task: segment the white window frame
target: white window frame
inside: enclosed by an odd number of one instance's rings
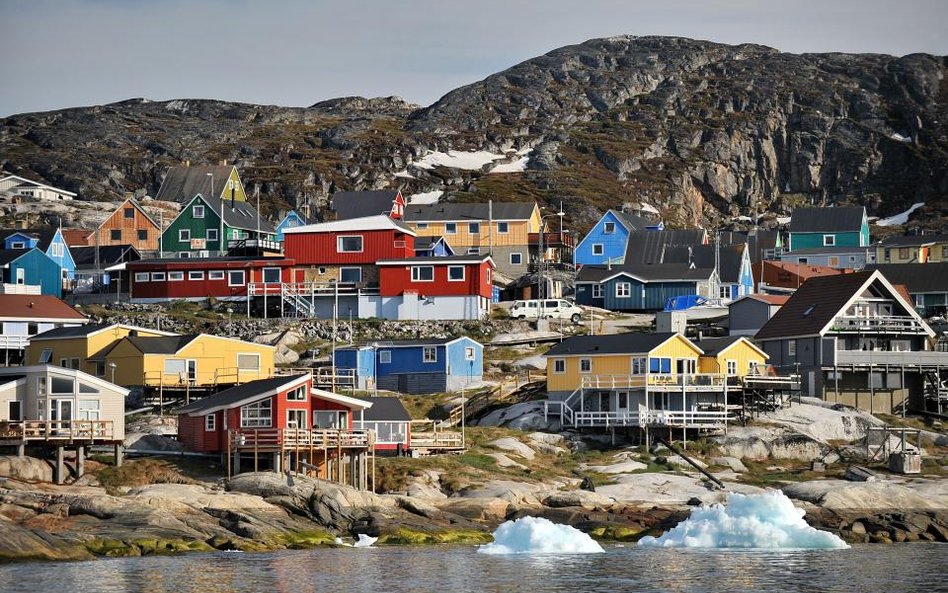
[[[737,360],[731,359],[726,359],[726,374],[730,376],[737,375],[738,373],[738,365]]]
[[[499,221],[495,224],[497,224],[497,234],[509,234],[509,222],[505,221]]]
[[[194,205],[192,208],[192,217],[196,219],[201,219],[205,218],[205,207],[202,205]]]
[[[480,222],[469,222],[468,225],[468,230],[469,234],[474,235],[480,235]]]
[[[263,267],[261,274],[261,278],[264,284],[278,284],[282,282],[282,272],[281,268],[277,267]],[[267,280],[266,276],[268,272],[272,272],[276,270],[277,278],[275,281],[271,280]]]
[[[437,346],[423,346],[423,363],[427,364],[430,363],[437,363]]]
[[[558,358],[553,360],[553,374],[566,374],[566,358]]]
[[[788,341],[788,356],[796,357],[797,351],[797,340],[793,339]]]
[[[417,230],[427,230],[428,228],[428,223],[416,223],[415,226]]]
[[[204,416],[205,424],[205,432],[216,432],[216,413],[212,413]]]
[[[26,247],[26,242],[22,241],[14,241],[12,242],[11,243],[11,249],[25,249]]]
[[[584,374],[592,374],[592,358],[585,357],[579,359],[579,373]]]
[[[601,284],[593,284],[591,293],[592,297],[599,299],[604,298],[604,286]]]
[[[47,364],[51,362],[53,352],[53,348],[45,348],[41,353],[40,357],[38,361],[39,364]]]
[[[364,239],[362,235],[339,235],[337,238],[337,253],[362,253],[364,250]],[[344,241],[347,239],[358,239],[359,243],[359,248],[349,250],[343,249]]]
[[[213,280],[218,281],[225,280],[227,277],[225,271],[221,270],[208,271],[208,280]]]
[[[246,286],[246,275],[244,270],[228,270],[227,277],[228,286],[231,287]],[[232,280],[232,274],[241,274],[241,279],[239,283],[234,283]]]
[[[476,360],[476,349],[472,346],[466,346],[465,349],[465,360],[472,361]]]
[[[205,275],[204,271],[196,271],[192,270],[188,272],[188,281],[202,281],[205,279]]]
[[[836,236],[832,234],[823,234],[823,246],[836,246],[835,239],[836,241]]]
[[[457,232],[457,223],[453,222],[447,222],[449,223],[445,223],[445,234],[456,234]]]
[[[466,277],[465,266],[448,266],[447,274],[449,282],[463,282]],[[461,270],[461,274],[460,278],[452,278],[452,272],[457,270]]]
[[[57,257],[63,257],[64,253],[63,245],[59,243],[53,243],[51,246],[51,250],[52,256]]]
[[[615,286],[615,298],[631,298],[631,282],[617,282]]]
[[[642,375],[647,373],[648,369],[648,361],[647,357],[632,357],[631,364],[631,374],[636,375]]]
[[[209,228],[206,232],[206,241],[217,241],[219,238],[219,233],[217,228]]]
[[[362,270],[361,266],[344,266],[339,268],[339,282],[352,282],[343,280],[343,271],[348,270],[357,270],[359,279],[353,282],[357,283],[362,283]]]
[[[236,364],[238,371],[252,371],[259,372],[261,369],[261,357],[259,353],[252,353],[240,352],[235,355]],[[241,357],[253,357],[256,362],[254,367],[245,367],[241,366]]]
[[[268,428],[272,426],[273,409],[272,400],[268,398],[263,400],[242,406],[240,409],[240,428]],[[267,416],[261,415],[265,408]],[[248,414],[248,412],[255,412],[255,414]]]
[[[135,282],[149,282],[150,278],[150,274],[147,272],[136,272],[134,276]]]
[[[434,282],[435,277],[434,266],[411,266],[411,278],[412,282]],[[425,279],[421,278],[421,270],[424,269],[431,270],[431,278]]]
[[[161,282],[166,281],[166,272],[151,272],[151,281],[156,282],[156,281]]]
[[[306,385],[304,384],[297,387],[287,391],[286,396],[286,401],[300,401],[304,402],[307,401],[307,392]]]
[[[191,229],[179,229],[179,236],[178,238],[179,242],[190,242],[191,238]]]
[[[169,282],[175,282],[184,280],[184,271],[169,271],[167,277]]]
[[[593,256],[599,256],[604,255],[604,244],[600,243],[593,243],[591,246],[591,251]]]
[[[379,364],[391,364],[392,358],[392,350],[379,350]]]
[[[719,297],[723,299],[732,299],[732,286],[728,284],[720,284],[719,287]]]
[[[616,222],[605,222],[603,228],[603,234],[614,234],[616,229]]]
[[[480,247],[469,247],[466,252],[467,255],[480,255]]]
[[[521,252],[514,252],[509,254],[509,259],[510,265],[523,265],[523,256]],[[514,261],[515,257],[517,261]]]

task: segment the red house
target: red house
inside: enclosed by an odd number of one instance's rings
[[[367,456],[373,444],[367,431],[353,429],[354,420],[373,404],[367,401],[313,388],[311,375],[281,376],[249,382],[233,387],[178,409],[178,438],[189,450],[233,455],[233,473],[240,473],[242,462],[251,461],[255,469],[263,465],[278,471],[311,472],[324,479],[334,479],[358,487],[365,487],[367,480]]]
[[[160,302],[174,299],[201,300],[213,297],[222,300],[246,300],[249,290],[252,296],[263,295],[265,289],[268,294],[280,295],[281,283],[292,283],[298,281],[293,259],[257,257],[253,258],[203,258],[142,260],[126,264],[130,280],[130,299],[134,302]]]
[[[451,296],[475,296],[490,299],[492,294],[492,271],[494,267],[493,261],[489,255],[466,255],[456,256],[380,260],[378,264],[380,269],[380,294],[384,297],[415,293],[428,297]]]
[[[414,257],[414,232],[404,223],[384,215],[370,216],[302,226],[284,230],[284,252],[288,258],[294,259],[297,265],[306,266],[318,265],[329,266],[360,264],[374,264],[381,259]]]

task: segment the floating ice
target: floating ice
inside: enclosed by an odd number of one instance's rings
[[[478,552],[486,554],[580,554],[605,552],[601,546],[586,534],[570,526],[557,524],[543,518],[535,517],[524,517],[514,521],[508,521],[499,526],[493,533],[494,543],[478,546]]]
[[[887,218],[880,219],[876,221],[876,225],[881,226],[892,226],[905,224],[908,220],[910,215],[916,210],[924,206],[925,202],[915,203],[907,210]]]
[[[647,536],[638,541],[640,546],[711,548],[766,548],[821,549],[849,548],[847,544],[835,534],[818,530],[808,525],[803,519],[804,511],[795,507],[789,498],[778,490],[766,493],[750,495],[732,493],[728,495],[726,506],[722,505],[703,506],[693,510],[690,517],[658,538]]]
[[[373,545],[378,539],[377,537],[372,537],[365,534],[358,534],[358,538],[356,542],[352,544],[350,544],[338,537],[335,538],[335,543],[340,546],[361,548],[372,547]]]

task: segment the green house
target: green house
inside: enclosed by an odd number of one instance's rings
[[[867,247],[870,241],[868,221],[865,208],[861,206],[850,207],[798,208],[792,212],[789,233],[789,251],[827,247]]]
[[[206,199],[199,193],[183,206],[179,214],[163,232],[161,248],[162,255],[166,257],[203,257],[225,255],[229,247],[234,247],[234,241],[251,240],[275,241],[275,231],[270,221],[258,216],[258,211],[245,201],[213,199]],[[223,232],[224,242],[219,239]]]

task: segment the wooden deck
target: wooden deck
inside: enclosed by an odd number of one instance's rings
[[[26,420],[28,421],[10,422],[6,421],[0,422],[0,443],[11,444],[42,442],[48,442],[64,444],[78,442],[86,444],[105,443],[112,443],[116,442],[113,426],[113,421],[89,421],[85,420],[55,421]]]
[[[651,392],[682,392],[721,391],[728,388],[728,376],[720,373],[698,373],[680,374],[648,373],[640,375],[586,375],[582,377],[581,388],[586,389],[602,389],[606,390],[621,389],[647,389]]]
[[[419,421],[412,421],[409,447],[411,451],[421,454],[459,452],[465,449],[464,437],[463,432],[444,430],[441,422],[430,420],[421,420]]]
[[[331,429],[242,429],[230,431],[232,448],[240,451],[253,450],[274,452],[272,451],[317,449],[365,449],[374,445],[374,433],[370,431],[347,431]]]

